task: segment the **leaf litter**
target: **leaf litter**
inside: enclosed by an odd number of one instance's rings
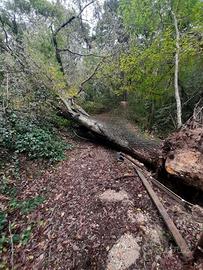
[[[116,161],[116,153],[106,148],[85,141],[77,141],[73,150],[67,152],[67,159],[48,169],[41,175],[37,177],[29,177],[33,180],[22,181],[23,187],[20,197],[25,198],[34,195],[43,195],[46,199],[36,210],[27,215],[27,221],[34,220],[37,225],[33,228],[30,240],[26,246],[21,246],[14,250],[14,259],[15,269],[62,269],[79,270],[86,269],[90,270],[115,269],[127,269],[131,270],[140,269],[186,269],[179,252],[155,207],[138,177],[134,173],[133,167],[125,161],[121,163]],[[192,215],[161,191],[154,188],[162,202],[192,250],[201,232],[202,223],[193,219]],[[187,269],[202,269],[201,261],[194,265],[187,265]],[[125,243],[119,244],[119,240],[126,239],[130,240]],[[111,260],[114,250],[117,254],[115,260]],[[36,175],[37,167],[35,165],[33,174]]]

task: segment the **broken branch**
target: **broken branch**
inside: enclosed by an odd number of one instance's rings
[[[150,196],[157,208],[167,226],[171,233],[180,250],[183,255],[184,259],[188,261],[188,260],[192,260],[193,256],[192,257],[192,253],[187,245],[187,244],[178,230],[168,214],[160,201],[158,197],[152,188],[150,184],[142,173],[139,169],[136,169],[136,171],[142,182],[148,192]]]

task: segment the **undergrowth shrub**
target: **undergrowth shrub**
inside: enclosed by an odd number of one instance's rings
[[[29,241],[31,237],[33,229],[38,223],[34,220],[29,220],[28,224],[26,216],[30,213],[36,210],[38,206],[42,204],[46,199],[42,196],[36,196],[22,200],[23,199],[17,199],[17,191],[13,182],[12,182],[4,175],[0,177],[0,194],[2,198],[6,198],[6,200],[2,200],[2,210],[0,213],[0,256],[2,260],[0,260],[0,269],[10,269],[9,266],[6,255],[11,248],[15,248],[26,245]],[[12,230],[12,235],[10,234]]]
[[[100,102],[90,101],[86,101],[83,105],[83,106],[86,112],[87,111],[88,113],[97,114],[98,114],[106,111],[106,107]]]
[[[1,127],[0,128],[0,146],[17,153],[24,153],[28,155],[31,159],[35,159],[40,158],[47,159],[51,161],[58,161],[64,159],[64,151],[70,148],[70,144],[67,143],[58,136],[54,130],[53,126],[49,123],[41,123],[34,118],[27,117],[19,115],[13,113],[5,117]],[[64,126],[66,124],[63,122]]]
[[[30,158],[43,158],[48,159],[52,161],[58,161],[63,159],[64,157],[64,152],[69,146],[55,135],[50,132],[51,131],[40,129],[42,128],[37,128],[32,130],[32,132],[27,132],[23,134],[17,134],[16,138],[15,147],[16,151],[19,153],[27,153]]]
[[[55,114],[54,114],[52,115],[51,116],[51,120],[54,126],[58,128],[71,128],[73,124],[73,121],[69,119],[64,118]]]

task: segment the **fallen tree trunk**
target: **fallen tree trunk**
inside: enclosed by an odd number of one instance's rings
[[[152,168],[156,168],[160,165],[159,162],[160,158],[159,153],[159,148],[152,143],[150,148],[148,145],[148,150],[142,148],[142,146],[135,148],[131,145],[130,145],[129,141],[124,139],[116,135],[111,128],[104,123],[100,122],[89,115],[76,105],[72,103],[72,100],[68,100],[61,98],[67,110],[68,111],[63,111],[63,115],[69,116],[76,121],[81,125],[86,128],[97,138],[108,143],[119,151],[123,152],[129,155],[143,163],[147,166]]]
[[[109,126],[95,119],[87,114],[83,109],[78,106],[70,99],[68,100],[61,98],[65,107],[62,114],[66,117],[70,117],[75,120],[82,126],[86,128],[92,134],[98,139],[109,143],[111,147],[115,148],[119,151],[123,152],[138,160],[147,166],[161,172],[165,172],[169,175],[175,176],[182,180],[185,183],[203,190],[203,120],[202,122],[193,117],[183,128],[165,140],[163,147],[160,145],[156,145],[151,142],[146,146],[146,144],[140,141],[134,145],[124,138],[117,136]]]

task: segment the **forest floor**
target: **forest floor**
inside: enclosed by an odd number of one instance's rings
[[[191,265],[184,263],[178,250],[154,205],[130,163],[126,161],[118,162],[116,152],[109,149],[84,140],[74,139],[66,135],[66,139],[74,145],[72,150],[67,151],[67,159],[54,166],[48,167],[45,172],[39,163],[22,159],[20,163],[21,180],[18,184],[18,199],[25,199],[38,196],[44,197],[44,202],[33,211],[27,215],[17,224],[17,216],[10,216],[11,222],[16,222],[18,228],[29,225],[33,228],[27,245],[14,245],[4,256],[4,260],[8,260],[11,269],[26,269],[99,270],[113,270],[158,269],[162,270],[173,269],[203,269],[201,262]],[[185,239],[189,247],[193,250],[201,232],[202,223],[198,216],[179,205],[166,194],[154,187],[159,198]],[[5,198],[0,198],[2,207]]]

